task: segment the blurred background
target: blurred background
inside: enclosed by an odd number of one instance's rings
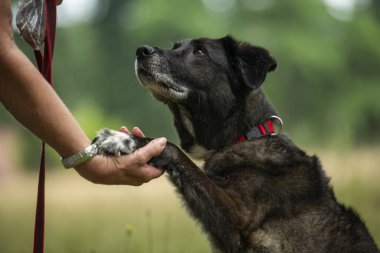
[[[263,87],[285,122],[285,132],[303,149],[319,155],[340,201],[355,208],[366,222],[375,240],[380,244],[380,98],[380,0],[197,0],[189,1],[167,0],[65,0],[58,8],[58,27],[54,66],[54,81],[56,91],[73,113],[90,138],[102,127],[117,129],[122,125],[130,127],[139,126],[149,136],[165,136],[174,143],[178,143],[169,110],[153,99],[147,90],[139,86],[134,74],[134,60],[136,47],[145,44],[168,48],[176,40],[192,37],[220,37],[230,34],[239,39],[267,48],[278,61],[278,69],[269,75]],[[194,221],[189,218],[166,178],[162,177],[140,187],[94,185],[81,178],[73,171],[63,169],[55,152],[49,148],[48,155],[46,229],[46,252],[210,252],[206,237]],[[21,126],[1,106],[0,111],[0,252],[30,252],[32,248],[34,213],[37,184],[37,174],[40,152],[40,142]],[[32,50],[16,35],[17,44],[33,61]]]

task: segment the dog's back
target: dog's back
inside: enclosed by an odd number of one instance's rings
[[[254,252],[378,252],[375,244],[362,221],[352,210],[337,203],[336,199],[317,157],[307,155],[284,136],[274,136],[250,142],[246,142],[235,145],[212,155],[205,165],[205,173],[237,202],[236,215],[245,216],[240,219],[248,221],[243,233]],[[228,248],[228,246],[221,246],[221,248]],[[201,222],[207,224],[206,220]]]

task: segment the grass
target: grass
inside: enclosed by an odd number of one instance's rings
[[[159,252],[195,252],[208,252],[208,244],[192,220],[188,217],[174,193],[174,190],[163,177],[141,187],[93,185],[80,178],[74,171],[67,171],[59,170],[47,174],[46,197],[46,252],[83,252],[99,253],[104,252],[144,252],[148,253]],[[0,252],[30,252],[32,247],[36,183],[37,175],[20,177],[12,183],[3,186],[0,195],[0,215],[1,219],[0,232]]]
[[[160,178],[140,187],[94,185],[80,178],[74,171],[60,169],[47,172],[46,197],[46,229],[45,246],[46,252],[95,253],[126,253],[130,252],[147,253],[210,252],[210,248],[206,238],[192,219],[188,217],[173,189],[165,177]],[[341,202],[354,207],[362,216],[377,243],[380,244],[380,186],[379,149],[361,149],[350,152],[324,151],[318,152],[328,175],[332,177],[332,182],[338,198]],[[0,180],[0,252],[11,253],[32,252],[33,233],[37,179],[37,174],[14,174],[6,179]]]

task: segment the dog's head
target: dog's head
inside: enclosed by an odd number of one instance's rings
[[[236,98],[247,95],[249,91],[257,89],[264,81],[268,72],[273,71],[276,67],[276,60],[269,55],[268,51],[260,47],[237,41],[229,36],[218,39],[198,38],[200,39],[187,39],[175,43],[171,49],[165,49],[148,46],[142,46],[137,49],[136,53],[137,57],[136,62],[136,73],[140,83],[149,88],[154,96],[158,99],[164,101],[174,101],[178,103],[184,102],[191,97],[193,93],[202,93],[203,96],[213,96],[217,93],[221,92],[226,96],[232,95]]]
[[[229,36],[218,39],[201,38],[183,40],[175,43],[171,49],[165,49],[148,46],[138,47],[136,54],[136,73],[140,83],[148,88],[156,98],[172,107],[175,106],[179,107],[182,120],[183,124],[195,141],[208,149],[217,148],[215,144],[205,143],[207,138],[209,142],[210,136],[205,137],[203,142],[200,132],[213,128],[210,124],[202,127],[200,122],[213,120],[215,124],[221,124],[231,114],[244,109],[246,98],[251,92],[258,89],[264,81],[268,72],[273,71],[277,65],[275,59],[270,56],[267,50],[247,43],[238,41]]]

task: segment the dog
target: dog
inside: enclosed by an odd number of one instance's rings
[[[166,104],[172,113],[182,148],[193,158],[206,160],[202,170],[175,145],[168,143],[161,155],[152,159],[152,164],[165,170],[191,214],[201,225],[208,236],[214,252],[236,253],[301,252],[380,252],[364,223],[355,211],[337,202],[333,191],[317,157],[308,155],[278,130],[282,123],[275,109],[265,96],[262,85],[268,73],[276,69],[277,63],[266,49],[236,40],[230,36],[217,39],[201,38],[183,40],[175,43],[171,49],[143,46],[137,49],[135,67],[139,82],[148,89],[156,99]],[[99,132],[95,140],[99,147],[99,153],[110,155],[125,155],[148,143],[150,139],[106,129]]]

